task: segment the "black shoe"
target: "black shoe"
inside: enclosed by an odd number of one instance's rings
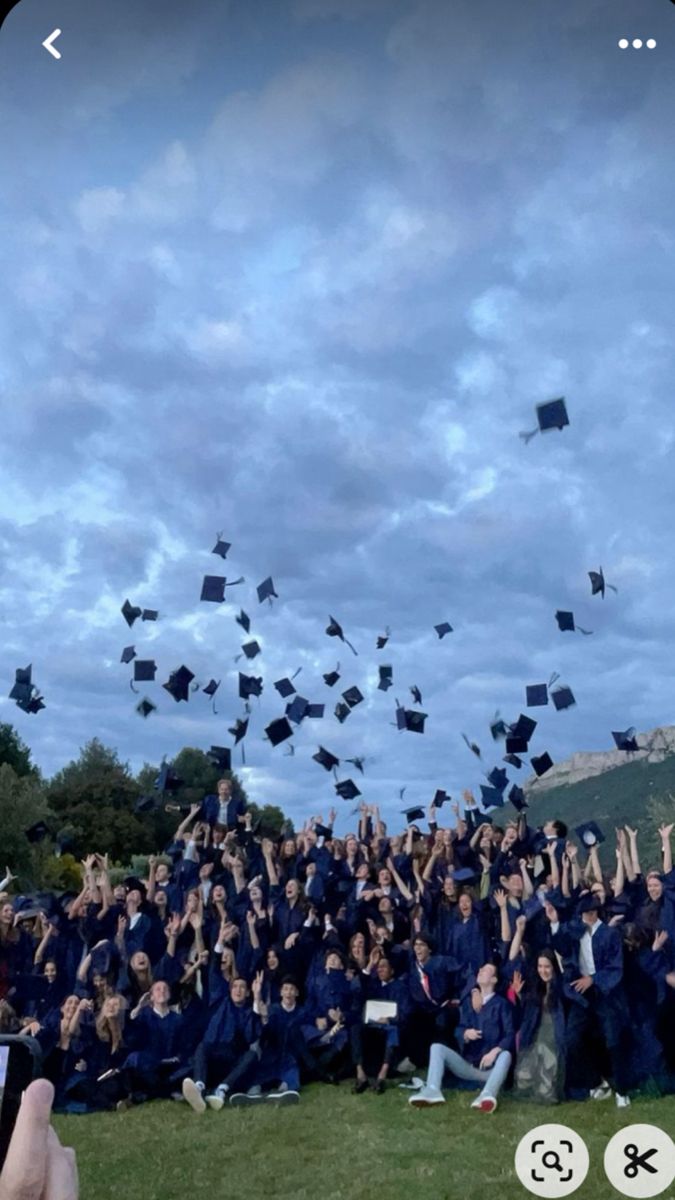
[[[357,1095],[362,1094],[367,1090],[369,1086],[369,1082],[367,1078],[365,1079],[356,1081],[352,1088],[352,1092]]]
[[[377,1079],[373,1085],[373,1091],[379,1095],[384,1094],[386,1087],[384,1079]]]

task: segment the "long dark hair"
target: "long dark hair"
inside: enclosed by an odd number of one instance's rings
[[[558,1007],[561,1002],[561,978],[559,966],[554,951],[547,947],[542,949],[533,957],[534,961],[524,991],[524,999],[535,1002],[540,1007],[550,1011]],[[538,962],[542,958],[549,962],[553,970],[552,979],[548,985],[540,978],[538,970]]]

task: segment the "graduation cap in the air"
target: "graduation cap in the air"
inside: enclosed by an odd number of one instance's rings
[[[523,789],[515,784],[513,784],[508,794],[508,799],[517,811],[521,812],[529,806]]]
[[[355,707],[362,702],[364,698],[358,687],[352,686],[344,692],[342,694],[344,701],[349,705],[350,709]]]
[[[555,614],[555,618],[557,622],[559,630],[563,632],[568,631],[577,631],[586,636],[591,635],[593,631],[588,630],[575,624],[574,616],[571,611],[557,610]]]
[[[202,689],[203,693],[213,698],[215,695],[220,685],[220,681],[216,681],[213,677]]]
[[[381,665],[378,669],[379,676],[378,689],[386,692],[393,684],[393,667],[389,665]]]
[[[243,744],[243,739],[245,738],[248,728],[249,720],[247,716],[246,718],[237,718],[233,727],[229,727],[228,731],[234,738],[235,746],[242,741],[242,762],[245,763],[245,750]]]
[[[293,736],[293,730],[289,720],[285,717],[281,717],[271,722],[265,729],[265,733],[267,738],[274,747]]]
[[[246,581],[241,577],[236,580],[230,581],[223,577],[210,575],[206,575],[203,579],[202,589],[200,599],[202,601],[221,603],[226,599],[225,592],[227,587],[236,586]]]
[[[530,759],[531,765],[536,775],[539,777],[541,776],[551,769],[554,764],[548,752],[545,752],[539,756],[535,756]]]
[[[551,692],[551,699],[557,711],[564,710],[576,704],[572,690],[566,686],[562,686]]]
[[[390,628],[386,626],[385,634],[377,637],[376,649],[381,650],[386,646],[390,636]]]
[[[296,724],[300,724],[307,714],[307,710],[309,706],[309,701],[297,693],[291,702],[286,705],[285,713],[289,720]]]
[[[235,619],[238,624],[244,629],[246,633],[250,633],[250,626],[251,624],[250,619],[246,613],[242,608],[239,614]]]
[[[261,584],[257,586],[257,594],[259,602],[262,603],[266,599],[268,599],[271,606],[272,601],[272,597],[278,598],[278,595],[275,590],[272,578],[268,576]]]
[[[490,787],[480,784],[481,798],[481,802],[484,808],[489,809],[495,807],[503,807],[504,803],[503,791],[494,787]]]
[[[627,752],[634,752],[640,750],[636,738],[636,731],[634,727],[630,727],[626,730],[621,732],[612,731],[612,736],[618,749]]]
[[[147,698],[143,698],[136,707],[135,711],[145,719],[154,711],[156,711],[157,706],[152,701]]]
[[[362,794],[360,790],[350,778],[346,780],[335,783],[335,792],[343,799],[351,801]]]
[[[159,615],[159,611],[154,609],[144,608],[142,611],[141,617],[142,621],[157,621]]]
[[[453,631],[452,626],[447,622],[442,622],[442,623],[435,625],[434,628],[437,633],[440,641],[445,635]]]
[[[424,808],[418,805],[416,805],[403,810],[402,809],[402,814],[406,819],[407,824],[410,825],[419,820],[423,820],[425,815]]]
[[[37,688],[35,692],[29,700],[17,700],[17,706],[23,711],[29,714],[35,714],[46,707],[42,696],[37,693]]]
[[[32,664],[25,668],[17,668],[15,671],[15,682],[9,694],[9,698],[13,699],[18,703],[22,701],[25,703],[31,700],[34,690],[34,686],[32,682]]]
[[[310,719],[321,719],[324,717],[325,705],[320,703],[308,703],[305,713],[305,716]]]
[[[507,753],[504,760],[507,761],[509,755],[518,755],[527,752],[528,748],[528,742],[526,738],[522,737],[516,737],[511,735],[506,738],[505,746]]]
[[[345,761],[355,766],[356,769],[360,771],[360,773],[364,774],[364,768],[365,758],[358,756],[346,759]]]
[[[445,802],[450,800],[450,798],[444,789],[436,789],[432,803],[435,808],[441,808]]]
[[[548,431],[552,429],[561,430],[570,423],[563,397],[536,406],[536,412],[538,424],[537,428],[519,435],[527,444],[536,433]]]
[[[358,653],[350,642],[345,637],[341,625],[329,614],[329,624],[326,629],[326,634],[331,637],[337,637],[346,644],[347,644],[354,654],[357,655]]]
[[[133,660],[136,656],[135,646],[131,645],[124,648],[120,660],[121,663],[127,664]]]
[[[218,532],[216,544],[211,553],[218,555],[223,559],[226,559],[228,551],[231,547],[231,544],[222,540],[222,534]]]
[[[499,740],[505,738],[509,732],[508,727],[504,721],[504,720],[499,717],[499,713],[496,713],[495,716],[490,724],[490,730],[493,740]]]
[[[510,726],[510,737],[516,739],[521,739],[525,741],[525,750],[537,726],[537,722],[533,718],[521,713],[517,721]],[[510,748],[508,743],[510,739],[507,739],[507,752]],[[512,747],[516,753],[520,752],[514,747]]]
[[[340,759],[321,746],[319,746],[318,752],[312,756],[312,759],[318,763],[329,772],[340,765]]]
[[[399,730],[406,730],[411,732],[424,733],[424,724],[428,714],[414,710],[406,709],[401,706],[397,700],[396,715],[396,723]]]
[[[339,662],[338,662],[334,671],[323,674],[323,678],[326,685],[332,688],[340,678],[339,670],[340,666]]]
[[[503,768],[494,767],[487,776],[488,782],[491,786],[501,791],[504,790],[508,782],[508,778],[506,770]]]
[[[212,745],[207,755],[215,767],[222,771],[231,771],[231,751],[229,747],[225,747]]]
[[[422,705],[422,697],[421,693],[419,689],[416,685],[412,685],[409,689],[413,697],[414,704]]]
[[[121,610],[123,616],[129,627],[133,626],[135,620],[141,617],[142,611],[140,607],[132,605],[127,597]]]
[[[244,700],[248,700],[252,696],[259,697],[263,689],[263,677],[247,676],[239,671],[239,697]]]
[[[303,668],[298,668],[291,678],[285,677],[275,682],[274,685],[280,696],[285,699],[292,695],[296,692],[296,689],[292,682]]]
[[[588,821],[575,828],[575,832],[583,844],[589,848],[605,841],[604,835],[598,825],[593,821]]]
[[[133,687],[133,683],[138,682],[154,682],[157,669],[156,664],[154,660],[142,660],[137,658],[134,662],[134,669],[133,682],[130,681],[130,686],[133,691],[138,691]]]
[[[482,757],[480,748],[475,742],[471,742],[463,732],[461,735],[464,741],[467,746],[479,759]]]
[[[261,648],[257,640],[254,639],[249,642],[242,644],[241,648],[244,656],[250,661],[254,659],[261,651]],[[237,662],[242,655],[238,655],[235,660]]]
[[[181,665],[181,667],[171,673],[168,682],[162,685],[173,697],[176,702],[183,701],[187,701],[189,696],[189,686],[194,678],[194,674],[185,665]]]
[[[548,691],[546,683],[526,686],[526,707],[543,706],[548,704]]]
[[[172,764],[163,759],[160,765],[159,773],[155,781],[154,786],[155,790],[161,794],[178,790],[183,784],[183,780],[178,777],[174,771]]]
[[[342,724],[350,714],[351,709],[348,705],[341,701],[339,701],[335,707],[334,714],[338,721]]]
[[[25,830],[25,836],[29,843],[33,844],[37,844],[44,840],[49,834],[49,829],[44,821],[39,821]]]
[[[600,593],[603,599],[605,595],[605,589],[609,588],[617,594],[618,589],[613,585],[606,582],[601,565],[598,572],[590,571],[588,573],[591,582],[592,596]]]
[[[522,759],[517,754],[510,752],[503,757],[503,761],[514,767],[516,769],[522,769]],[[523,747],[526,751],[527,746]]]

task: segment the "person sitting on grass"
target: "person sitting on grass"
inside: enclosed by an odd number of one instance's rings
[[[144,994],[136,1010],[130,1014],[129,1037],[135,1047],[125,1059],[121,1072],[124,1094],[117,1105],[118,1111],[154,1098],[168,1098],[172,1090],[172,1084],[181,1073],[181,1059],[184,1043],[184,1019],[169,1008],[170,990],[168,983],[159,979],[153,983],[149,992]]]
[[[261,1042],[261,1055],[257,1073],[257,1080],[247,1092],[234,1093],[230,1097],[230,1103],[235,1106],[245,1105],[264,1099],[272,1103],[284,1105],[299,1103],[300,1073],[300,1063],[306,1054],[300,1026],[308,1019],[305,1011],[298,1002],[299,989],[294,979],[287,975],[281,984],[281,999],[279,1004],[267,1005],[262,997],[263,975],[260,971],[253,981],[254,1010],[260,1017],[263,1027]],[[267,1096],[262,1095],[264,1090],[269,1089]]]
[[[352,1089],[355,1094],[362,1094],[370,1086],[379,1095],[385,1091],[387,1077],[399,1047],[399,1025],[406,1019],[408,1004],[408,993],[403,981],[395,979],[392,964],[382,953],[379,947],[375,947],[371,953],[368,964],[358,980],[354,980],[363,1009],[361,1018],[352,1024],[350,1035],[352,1059],[356,1075],[356,1081]],[[395,1004],[395,1015],[378,1017],[375,1021],[365,1018],[369,1000]],[[370,1085],[366,1069],[366,1052],[374,1054],[376,1047],[379,1058],[375,1081]]]
[[[229,995],[222,1000],[213,1013],[203,1039],[197,1047],[193,1064],[193,1075],[183,1080],[182,1095],[195,1112],[203,1113],[207,1106],[215,1111],[221,1110],[227,1098],[236,1087],[241,1088],[247,1080],[251,1083],[259,1060],[259,1040],[261,1032],[261,1019],[252,1009],[247,981],[237,976],[230,984]]]
[[[495,1112],[499,1094],[510,1070],[514,1048],[514,1036],[511,1004],[496,992],[498,978],[496,966],[487,962],[478,971],[475,986],[462,1002],[457,1037],[462,1054],[440,1043],[434,1043],[431,1048],[426,1085],[409,1099],[409,1103],[415,1107],[424,1107],[445,1103],[442,1092],[443,1078],[446,1070],[459,1079],[484,1084],[480,1093],[470,1106],[486,1113]]]

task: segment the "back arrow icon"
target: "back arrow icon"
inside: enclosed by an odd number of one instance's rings
[[[54,58],[59,59],[61,58],[61,53],[56,49],[54,47],[52,43],[60,36],[62,31],[57,28],[43,41],[42,45]]]

